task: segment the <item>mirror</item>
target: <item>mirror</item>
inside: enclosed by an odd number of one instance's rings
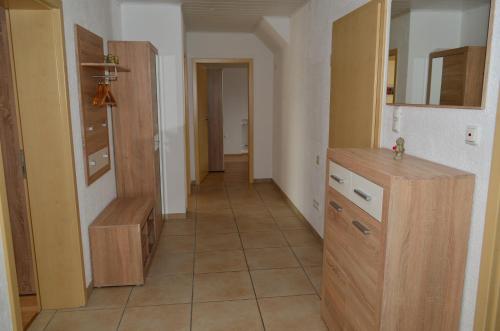
[[[488,34],[491,0],[392,0],[391,23],[389,43],[389,55],[387,71],[387,87],[386,100],[387,104],[399,104],[468,107],[482,107],[483,84],[488,40]]]

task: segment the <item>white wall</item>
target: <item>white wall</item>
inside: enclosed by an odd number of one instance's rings
[[[333,21],[366,1],[362,0],[312,0],[292,16],[290,44],[278,58],[277,94],[280,99],[275,110],[274,155],[275,159],[273,177],[294,203],[319,233],[323,232],[323,216],[325,160],[328,137],[330,75],[329,70],[331,27]],[[383,113],[382,143],[383,147],[391,147],[400,134],[407,140],[407,152],[437,162],[472,172],[476,175],[476,183],[461,321],[461,330],[472,330],[484,225],[484,220],[498,92],[500,76],[500,15],[498,7],[495,15],[496,21],[493,30],[491,62],[488,68],[487,100],[485,110],[435,109],[404,107],[402,111],[402,127],[399,135],[391,132],[392,106],[386,106]],[[481,126],[481,144],[475,147],[464,144],[464,128],[470,124]],[[320,202],[319,212],[312,207],[312,198]],[[316,166],[314,160],[316,155],[320,156],[320,165]]]
[[[396,103],[404,103],[406,99],[406,86],[408,70],[408,65],[410,30],[410,13],[406,13],[396,17],[391,20],[391,25],[392,27],[389,40],[389,48],[398,50],[397,58],[396,97],[395,99]]]
[[[271,178],[272,174],[273,154],[272,140],[273,136],[273,54],[254,34],[246,33],[211,33],[187,32],[187,53],[189,61],[189,78],[190,110],[192,119],[194,114],[192,76],[192,59],[197,58],[252,58],[254,63],[254,178]],[[195,174],[194,165],[194,128],[191,126],[191,134],[192,168],[192,174]]]
[[[487,40],[488,24],[488,20],[490,13],[490,4],[483,4],[483,5],[468,9],[463,12],[462,21],[461,42],[462,46],[482,46],[486,45]]]
[[[3,233],[0,237],[0,294],[0,330],[5,330],[7,331],[12,330],[11,309],[9,300],[8,291],[7,274],[6,267],[8,263],[7,256],[5,256],[3,248],[5,243],[3,241],[4,236]]]
[[[160,111],[161,122],[160,126],[161,144],[160,149],[162,160],[163,202],[164,214],[186,213],[185,159],[184,127],[184,87],[183,58],[184,54],[182,13],[180,4],[158,3],[148,3],[144,4],[138,3],[124,3],[121,8],[122,12],[122,36],[124,40],[149,41],[158,49],[159,56],[163,58],[164,68],[170,68],[170,71],[161,70],[164,76],[159,79],[164,82],[159,94],[160,102],[163,101]]]
[[[248,69],[244,68],[224,68],[222,73],[223,77],[223,88],[222,97],[223,119],[224,149],[224,154],[240,154],[244,148],[244,134],[247,134],[248,127],[242,128],[242,121],[248,118]]]
[[[115,16],[119,16],[119,5],[113,0],[88,0],[84,1],[74,0],[63,0],[63,6],[64,24],[66,47],[69,93],[76,174],[78,196],[80,212],[80,218],[86,282],[90,284],[92,278],[88,231],[88,227],[98,215],[116,196],[116,187],[113,152],[111,161],[112,169],[92,185],[87,186],[85,177],[84,166],[83,146],[80,110],[80,96],[79,83],[77,77],[76,49],[75,40],[75,23],[103,37],[105,46],[108,39],[119,38],[120,34]],[[112,125],[109,111],[108,116],[110,127],[112,133]],[[112,150],[114,145],[110,135],[110,145]]]

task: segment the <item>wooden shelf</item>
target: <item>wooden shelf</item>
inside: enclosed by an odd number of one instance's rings
[[[108,70],[109,69],[115,70],[113,69],[117,68],[115,69],[119,72],[130,72],[130,69],[113,63],[81,63],[81,66],[84,67],[96,68]]]

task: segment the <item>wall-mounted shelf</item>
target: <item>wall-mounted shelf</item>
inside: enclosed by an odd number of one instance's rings
[[[107,70],[112,69],[113,71],[122,72],[130,72],[130,69],[113,63],[81,63],[80,65],[83,67],[88,67],[102,69]]]

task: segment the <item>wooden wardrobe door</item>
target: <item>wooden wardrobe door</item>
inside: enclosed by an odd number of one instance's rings
[[[377,140],[378,110],[380,106],[381,90],[380,71],[382,53],[380,40],[384,37],[381,32],[382,12],[381,0],[374,0],[352,12],[333,23],[332,57],[331,78],[332,76],[329,146],[337,148],[346,147],[373,147]]]
[[[197,64],[197,102],[198,134],[197,141],[198,151],[198,161],[199,167],[197,175],[200,184],[208,174],[209,165],[208,139],[208,104],[207,69],[205,65]]]
[[[208,69],[208,124],[209,140],[208,144],[209,150],[209,171],[224,171],[224,165],[223,134],[223,123],[222,100],[222,69]]]
[[[13,79],[10,55],[5,9],[0,5],[0,140],[2,147],[8,203],[10,218],[18,285],[20,294],[23,295],[34,294],[36,290],[33,258],[26,190],[21,151],[22,149],[18,124],[18,117],[16,111],[16,103],[13,84]]]

